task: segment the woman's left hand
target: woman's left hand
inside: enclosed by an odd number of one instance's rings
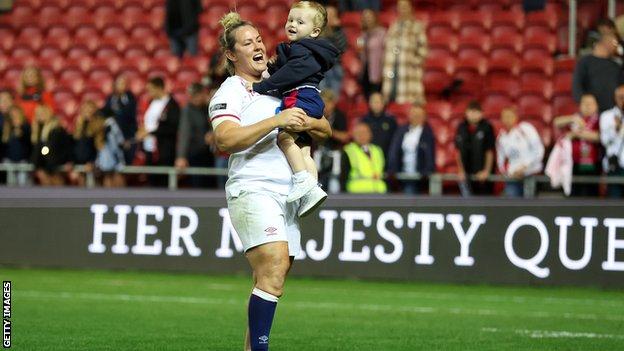
[[[312,129],[312,122],[313,124],[312,118],[306,115],[304,118],[304,123],[301,125],[297,125],[289,127],[284,128],[286,131],[291,132],[303,132]]]

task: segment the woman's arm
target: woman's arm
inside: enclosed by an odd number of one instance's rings
[[[243,126],[231,121],[224,121],[215,128],[214,133],[217,146],[220,150],[229,153],[235,153],[247,149],[276,128],[283,128],[287,129],[303,125],[306,116],[302,109],[296,108],[293,108],[282,111],[277,115],[248,126]]]
[[[562,128],[566,126],[575,122],[579,117],[576,115],[568,115],[566,116],[560,116],[555,118],[553,122],[555,127],[558,128]]]
[[[325,117],[319,118],[321,119],[312,118],[304,114],[304,123],[301,125],[295,125],[291,127],[285,127],[284,130],[291,132],[307,132],[312,138],[316,142],[321,142],[328,138],[332,136],[332,132],[331,127],[329,123]]]

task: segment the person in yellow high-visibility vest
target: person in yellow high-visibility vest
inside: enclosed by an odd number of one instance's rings
[[[342,166],[343,189],[350,193],[387,193],[387,186],[383,178],[384,176],[385,157],[381,148],[375,144],[371,144],[372,137],[372,133],[369,126],[365,123],[360,122],[353,129],[353,141],[344,147],[344,152]]]

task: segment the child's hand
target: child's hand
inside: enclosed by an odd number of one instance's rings
[[[270,65],[274,65],[276,63],[277,59],[277,55],[273,55],[270,59],[269,57],[268,64]]]
[[[249,82],[247,82],[245,83],[246,89],[250,92],[254,91],[253,90],[253,83]]]

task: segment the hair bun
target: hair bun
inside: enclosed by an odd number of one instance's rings
[[[238,25],[243,22],[239,14],[235,12],[229,12],[220,19],[220,23],[224,29],[225,31]]]

